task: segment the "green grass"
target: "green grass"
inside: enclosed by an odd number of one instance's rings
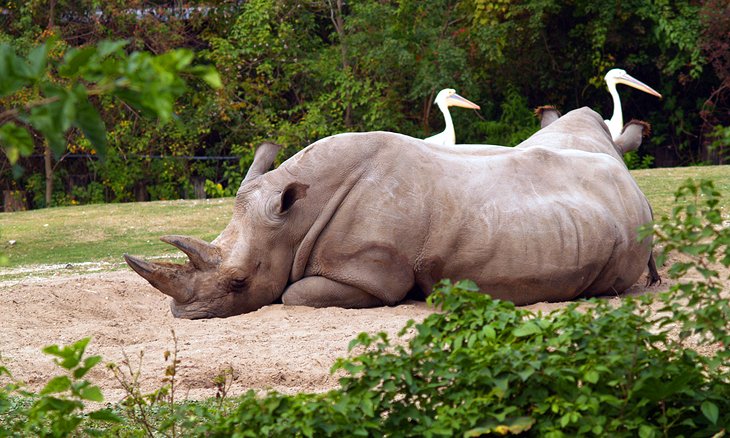
[[[178,252],[175,248],[160,241],[158,237],[168,234],[182,234],[196,236],[209,241],[216,237],[229,221],[232,214],[233,198],[226,199],[167,201],[140,203],[93,205],[55,208],[11,213],[0,213],[0,251],[9,258],[9,266],[0,270],[27,265],[50,264],[73,264],[83,262],[96,262],[118,264],[123,262],[122,254],[127,253],[145,256],[172,256]],[[12,246],[8,241],[16,241]]]
[[[18,268],[31,265],[69,264],[72,272],[76,264],[84,262],[103,263],[107,269],[123,266],[122,253],[167,258],[181,256],[176,249],[160,241],[158,237],[168,234],[192,235],[210,241],[218,235],[229,221],[232,213],[233,198],[210,200],[190,200],[66,207],[0,214],[0,252],[9,257],[9,266],[0,268],[0,280],[19,276]],[[670,213],[675,191],[682,181],[688,178],[712,178],[722,193],[730,199],[730,165],[642,170],[632,172],[638,183],[651,202],[657,218]],[[730,202],[726,199],[722,208],[730,208]],[[14,239],[15,245],[7,244]]]
[[[712,179],[717,189],[722,193],[724,200],[721,205],[723,211],[727,214],[730,207],[730,166],[703,166],[676,168],[669,168],[638,170],[631,172],[642,190],[648,198],[653,208],[655,217],[660,219],[662,215],[670,215],[673,206],[674,193],[681,183],[688,178],[703,179]]]

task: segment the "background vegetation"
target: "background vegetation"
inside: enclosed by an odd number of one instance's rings
[[[443,119],[431,102],[440,88],[451,87],[483,107],[480,112],[453,109],[459,142],[516,144],[538,128],[530,110],[537,105],[555,104],[565,111],[587,105],[607,116],[613,109],[602,79],[608,68],[622,67],[666,96],[662,101],[626,87],[622,89],[625,115],[651,121],[654,133],[631,163],[660,166],[724,162],[730,131],[730,6],[725,0],[638,0],[604,3],[587,0],[466,0],[347,2],[341,0],[299,1],[288,0],[206,1],[80,0],[0,1],[0,42],[8,43],[22,57],[50,39],[49,58],[59,60],[73,48],[89,47],[105,40],[127,40],[126,52],[143,51],[157,56],[173,49],[192,50],[196,64],[213,66],[222,74],[222,88],[216,91],[191,81],[189,92],[178,98],[172,125],[145,118],[135,106],[103,95],[92,100],[108,130],[105,162],[97,160],[95,146],[75,127],[62,139],[64,147],[51,161],[53,190],[47,195],[43,136],[33,133],[33,152],[13,166],[7,157],[0,157],[0,189],[23,191],[31,207],[112,201],[172,199],[205,195],[209,197],[232,195],[252,157],[253,146],[266,139],[285,144],[280,161],[321,137],[343,131],[390,130],[421,137],[443,129]],[[33,91],[0,98],[0,112],[27,104],[37,97]],[[63,71],[49,70],[47,81],[64,82]]]

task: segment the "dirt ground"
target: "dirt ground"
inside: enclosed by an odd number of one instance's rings
[[[337,378],[328,371],[336,358],[346,356],[348,342],[362,331],[373,333],[384,331],[394,335],[410,319],[421,320],[433,311],[423,302],[407,302],[398,306],[359,310],[332,308],[317,309],[292,306],[270,305],[255,312],[230,318],[194,321],[174,319],[170,313],[168,299],[130,270],[112,272],[0,282],[0,352],[3,364],[32,389],[38,390],[52,377],[61,373],[51,357],[41,352],[42,347],[53,344],[66,345],[88,336],[93,337],[86,352],[103,357],[103,363],[122,364],[126,355],[136,369],[142,351],[141,376],[142,391],[148,392],[161,387],[165,368],[164,352],[174,350],[172,330],[177,337],[179,390],[176,397],[196,399],[216,396],[214,378],[226,369],[234,370],[230,394],[239,394],[249,389],[271,389],[286,393],[323,391],[337,387]],[[116,402],[124,396],[124,392],[108,368],[100,364],[86,377],[101,387],[107,401]],[[666,289],[667,285],[644,288],[643,279],[628,292],[636,294]],[[539,303],[528,308],[549,311],[563,304]]]

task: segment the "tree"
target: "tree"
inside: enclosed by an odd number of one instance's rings
[[[54,37],[32,49],[25,58],[19,56],[9,44],[0,44],[0,122],[0,146],[13,165],[22,156],[30,155],[34,148],[33,133],[38,132],[47,146],[47,156],[52,152],[58,157],[67,147],[66,134],[72,128],[78,128],[102,157],[107,147],[106,127],[94,103],[97,96],[110,96],[124,102],[144,115],[166,123],[173,119],[173,109],[176,99],[184,93],[186,86],[185,76],[199,77],[215,89],[221,86],[219,74],[210,66],[192,66],[193,52],[185,49],[175,49],[159,55],[136,51],[128,54],[124,51],[126,41],[103,41],[95,45],[71,49]],[[46,178],[52,181],[50,160],[46,159]],[[17,96],[28,96],[32,99],[21,99]]]

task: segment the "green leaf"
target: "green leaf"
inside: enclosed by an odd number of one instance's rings
[[[215,89],[219,89],[223,86],[221,78],[219,73],[214,68],[210,67],[200,76],[202,80],[206,82],[210,86]]]
[[[455,286],[461,289],[468,291],[475,292],[479,292],[479,288],[477,284],[473,281],[469,280],[462,280],[457,282]]]
[[[488,339],[496,339],[496,331],[491,326],[487,325],[486,325],[482,328],[482,332],[484,336]]]
[[[59,68],[59,74],[62,76],[71,78],[81,74],[83,68],[87,66],[92,58],[98,53],[96,47],[91,46],[79,49],[71,49],[64,58],[64,63]]]
[[[65,135],[66,131],[71,127],[73,122],[76,117],[76,108],[78,101],[77,95],[69,90],[53,85],[48,85],[43,88],[49,98],[55,98],[56,100],[45,105],[34,107],[29,115],[24,119],[29,123],[46,137],[53,152],[58,156],[65,150],[67,145]]]
[[[48,52],[52,41],[49,41],[44,44],[34,48],[28,55],[28,73],[31,78],[37,80],[41,78],[46,70],[47,58]]]
[[[214,67],[210,66],[194,66],[186,70],[190,73],[201,79],[208,84],[211,88],[218,89],[222,88],[223,84],[219,73]]]
[[[101,356],[92,356],[84,359],[84,365],[77,368],[73,370],[73,376],[77,379],[82,377],[93,367],[101,361]]]
[[[593,370],[588,370],[584,375],[584,380],[587,382],[592,383],[594,384],[598,382],[599,378],[599,374],[597,371]]]
[[[531,321],[526,321],[524,324],[513,330],[513,335],[516,337],[522,337],[540,333],[543,331],[535,322]]]
[[[95,107],[91,104],[87,98],[82,98],[79,102],[76,109],[77,115],[75,122],[95,149],[99,156],[103,158],[105,156],[107,145],[107,134],[105,124]]]
[[[48,346],[43,348],[42,351],[47,354],[53,355],[62,359],[62,361],[58,364],[69,371],[76,367],[79,363],[87,345],[91,338],[86,337],[68,346],[62,347],[55,345]]]
[[[103,402],[103,396],[99,387],[95,386],[89,386],[84,388],[80,392],[80,396],[82,399],[97,402]]]
[[[119,423],[123,422],[122,418],[115,414],[112,410],[108,409],[101,409],[103,410],[94,411],[89,414],[89,418],[99,421],[104,421],[108,422]]]
[[[529,366],[524,369],[520,371],[517,372],[517,373],[523,381],[526,381],[529,377],[533,375],[535,371],[535,369]]]
[[[33,141],[31,136],[27,129],[11,122],[0,126],[0,146],[2,146],[6,153],[11,164],[13,164],[18,160],[19,156],[26,156],[31,154],[33,150]]]
[[[123,48],[128,45],[128,41],[124,40],[104,40],[99,42],[97,46],[98,51],[100,58],[105,58],[113,53],[117,52]]]
[[[51,379],[41,391],[40,394],[51,394],[56,393],[63,392],[67,390],[71,387],[71,381],[68,377],[64,376],[58,376]]]
[[[701,405],[701,410],[703,414],[712,424],[716,424],[719,416],[719,410],[718,406],[714,403],[709,401],[704,401]]]
[[[658,436],[657,435],[655,431],[652,427],[645,425],[641,425],[639,429],[639,437],[642,438],[652,438],[656,436]]]
[[[19,69],[23,70],[23,62],[17,56],[12,48],[8,44],[2,43],[0,46],[0,97],[4,97],[12,94],[25,86],[31,84],[27,78],[27,74],[18,71]]]

